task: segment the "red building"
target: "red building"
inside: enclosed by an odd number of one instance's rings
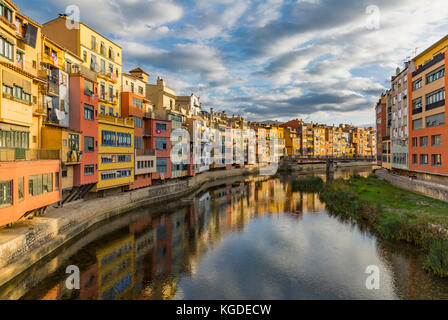
[[[448,88],[448,75],[447,71],[448,61],[448,50],[447,52],[448,37],[445,37],[424,51],[414,59],[412,64],[413,72],[408,77],[408,90],[409,94],[408,105],[409,129],[409,170],[421,174],[427,174],[448,177],[448,133],[447,129],[448,121],[448,114],[446,108],[446,96]]]
[[[375,108],[376,118],[377,142],[377,163],[380,167],[382,164],[383,144],[382,140],[385,135],[386,137],[386,124],[387,126],[386,119],[387,106],[386,103],[386,95],[383,94],[377,104]]]
[[[156,172],[152,173],[152,179],[157,180],[162,179],[162,180],[171,178],[171,120],[169,120],[168,114],[162,110],[157,110],[152,114],[154,118],[149,118],[149,114],[145,116],[144,123],[143,134],[145,138],[144,141],[144,149],[151,149],[155,150],[156,160]]]
[[[73,194],[72,198],[81,198],[91,190],[98,181],[98,91],[96,79],[96,74],[86,71],[70,75],[70,128],[82,132],[81,138],[79,142],[81,152],[81,165],[74,167],[74,188],[76,190]]]

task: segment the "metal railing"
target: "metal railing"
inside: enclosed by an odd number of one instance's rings
[[[53,149],[34,149],[12,148],[0,148],[0,161],[3,162],[24,161],[47,160],[61,160],[61,151]]]

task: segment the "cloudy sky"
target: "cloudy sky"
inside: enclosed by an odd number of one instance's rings
[[[200,96],[205,108],[213,107],[217,111],[225,110],[230,114],[241,114],[251,120],[285,120],[296,118],[328,124],[350,123],[362,125],[374,123],[373,107],[380,94],[388,85],[396,67],[448,33],[448,0],[256,0],[193,0],[187,1],[159,0],[14,0],[23,13],[42,23],[54,18],[60,13],[64,13],[69,5],[79,6],[81,21],[123,46],[123,72],[139,66],[151,74],[151,83],[160,75],[180,95],[188,95],[193,92]]]

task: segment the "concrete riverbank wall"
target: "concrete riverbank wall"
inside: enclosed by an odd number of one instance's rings
[[[419,180],[405,176],[397,175],[389,173],[386,169],[382,169],[380,170],[376,170],[375,173],[377,177],[388,182],[397,187],[407,190],[422,194],[429,197],[443,201],[448,202],[448,184]]]

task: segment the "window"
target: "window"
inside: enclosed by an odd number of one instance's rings
[[[87,120],[94,120],[94,107],[90,105],[85,104],[84,107],[84,118]]]
[[[84,175],[86,176],[93,175],[94,173],[94,165],[85,165],[84,170]]]
[[[114,161],[114,157],[111,155],[106,155],[101,157],[102,163],[113,163]]]
[[[156,123],[156,130],[161,131],[167,131],[167,127],[166,123]]]
[[[167,158],[157,158],[156,162],[157,166],[157,170],[156,168],[157,173],[166,173],[167,171]]]
[[[420,137],[420,147],[424,147],[428,146],[428,136],[423,136],[425,137]]]
[[[7,181],[0,181],[0,207],[3,207],[12,205],[13,195],[13,182],[14,181],[11,180]]]
[[[109,116],[114,116],[114,111],[113,107],[108,107],[108,112]]]
[[[142,86],[139,86],[138,88],[138,92],[141,96],[142,95],[144,94],[144,90]]]
[[[35,196],[54,191],[53,190],[53,175],[54,174],[50,173],[48,174],[34,175],[29,177],[29,193],[31,196]]]
[[[418,147],[418,140],[415,136],[413,139],[412,137],[412,146],[414,147]]]
[[[109,57],[110,59],[114,59],[114,52],[112,47],[109,47]]]
[[[421,78],[413,82],[413,90],[419,90],[417,89],[422,88],[422,80]]]
[[[73,134],[69,134],[68,138],[69,146],[69,150],[79,150],[79,135]]]
[[[167,138],[156,138],[156,149],[159,150],[167,150]]]
[[[102,133],[102,145],[105,146],[116,146],[116,134],[115,132],[103,130]]]
[[[130,177],[132,173],[132,170],[121,170],[117,171],[117,178]]]
[[[3,89],[2,91],[10,97],[14,96],[13,95],[13,88],[9,86],[5,85],[3,85]]]
[[[143,103],[141,99],[138,99],[134,97],[132,97],[132,104],[137,107],[141,108],[143,107]]]
[[[382,110],[381,105],[379,105],[377,109],[377,114],[380,114]]]
[[[441,135],[433,135],[431,138],[432,142],[432,146],[441,146],[442,141],[441,140]]]
[[[100,84],[100,94],[99,98],[105,100],[106,93],[105,90],[105,84],[106,83],[102,82]]]
[[[13,50],[14,46],[4,38],[2,37],[0,37],[0,55],[12,61],[13,59],[14,61]]]
[[[119,163],[127,163],[131,162],[131,155],[118,155],[117,159]]]
[[[58,191],[59,191],[59,172],[56,172],[55,175],[55,190]]]
[[[96,56],[92,54],[91,57],[90,70],[97,72],[98,70],[97,65],[97,61]]]
[[[93,36],[91,36],[91,49],[96,50],[96,38]]]
[[[444,77],[445,73],[445,66],[443,66],[430,73],[426,76],[426,80],[427,84],[428,84],[439,79],[440,78]]]
[[[131,147],[132,145],[131,138],[131,134],[125,133],[117,132],[117,146],[120,147]]]
[[[142,118],[138,117],[135,117],[134,115],[134,126],[137,128],[141,128],[143,127],[143,123]]]
[[[445,113],[440,113],[432,116],[428,116],[426,119],[426,126],[427,128],[439,126],[445,124]]]
[[[116,177],[116,176],[115,172],[105,172],[101,174],[101,179],[104,180],[108,180],[115,179]]]
[[[441,166],[442,164],[442,158],[440,154],[433,154],[431,158],[432,158],[432,166]]]
[[[417,154],[413,154],[413,156],[412,154],[413,164],[418,164],[418,155]]]
[[[106,114],[106,106],[104,105],[100,105],[100,113],[104,115]]]
[[[89,96],[93,96],[94,95],[93,86],[93,82],[89,81],[85,79],[84,80],[84,94]]]
[[[135,136],[134,139],[134,148],[137,149],[142,149],[143,147],[143,139],[144,138],[140,137]]]
[[[423,165],[428,165],[428,156],[427,154],[423,154],[421,155],[420,156],[420,164]]]
[[[422,119],[415,119],[417,120],[413,120],[413,130],[415,130],[422,129],[423,127],[423,123]]]
[[[105,60],[101,59],[100,62],[100,73],[104,75],[106,72],[106,65]]]
[[[413,107],[412,114],[417,114],[422,112],[422,98],[418,98],[413,101]]]
[[[109,102],[113,102],[114,101],[113,86],[111,85],[109,85]]]
[[[443,88],[427,95],[426,98],[426,104],[427,106],[445,100],[445,89]]]
[[[9,131],[4,131],[0,130],[0,148],[9,148],[28,149],[29,147],[29,133],[27,132],[13,131],[7,130]]]
[[[22,201],[24,198],[24,177],[20,177],[19,179],[18,177],[18,195],[19,201]]]
[[[84,148],[86,153],[94,152],[94,138],[92,137],[86,137],[88,136],[84,137]]]

